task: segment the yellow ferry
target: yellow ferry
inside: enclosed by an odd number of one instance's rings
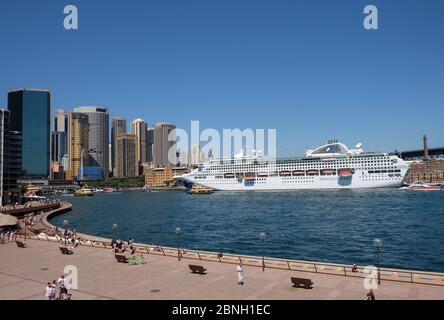
[[[74,196],[93,196],[94,194],[94,190],[86,185],[82,187],[82,188],[75,191]]]
[[[189,190],[186,192],[189,194],[209,194],[214,193],[214,189],[212,188],[207,187],[197,184],[193,184],[193,187]]]

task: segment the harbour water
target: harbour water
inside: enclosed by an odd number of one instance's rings
[[[134,192],[97,194],[93,197],[60,197],[73,204],[73,211],[54,218],[50,222],[61,227],[64,220],[68,220],[70,229],[75,229],[80,232],[110,238],[114,237],[126,240],[133,236],[137,242],[160,245],[221,252],[257,255],[263,254],[259,233],[265,232],[267,236],[264,245],[264,255],[272,257],[366,265],[375,264],[374,238],[380,238],[382,243],[381,266],[388,267],[444,272],[444,191],[421,192],[393,189],[370,189],[365,190],[332,190],[277,192],[247,192],[241,193],[219,192],[209,195],[189,195],[184,192]],[[178,237],[175,232],[177,226],[183,231]],[[112,229],[113,223],[118,225],[117,231]]]

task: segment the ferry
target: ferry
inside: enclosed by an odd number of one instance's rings
[[[75,191],[74,196],[93,196],[94,194],[94,190],[86,185],[82,187],[82,188]]]
[[[400,187],[409,168],[408,164],[402,159],[397,156],[381,152],[364,152],[361,142],[351,149],[336,140],[330,140],[324,145],[312,150],[307,150],[305,156],[300,158],[270,159],[265,158],[253,150],[252,156],[247,156],[244,151],[230,158],[216,159],[211,159],[207,162],[199,164],[196,169],[187,174],[174,177],[175,181],[197,184],[220,191],[276,190],[317,189],[348,189]]]
[[[209,194],[214,193],[214,189],[197,184],[194,184],[192,188],[186,192],[189,194]]]

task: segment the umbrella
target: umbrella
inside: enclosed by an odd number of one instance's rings
[[[0,227],[7,226],[11,226],[19,224],[17,218],[10,215],[4,214],[0,214]]]

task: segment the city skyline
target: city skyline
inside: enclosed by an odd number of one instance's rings
[[[281,1],[277,4],[266,1],[258,3],[229,1],[223,5],[201,1],[190,3],[176,3],[174,10],[166,4],[151,2],[138,3],[138,10],[127,4],[108,5],[103,13],[102,4],[76,0],[79,11],[79,31],[63,30],[63,5],[53,1],[25,5],[21,1],[1,5],[10,14],[0,20],[0,32],[6,41],[15,48],[14,57],[7,50],[0,64],[8,77],[0,80],[0,91],[7,92],[19,87],[42,87],[52,90],[54,110],[81,105],[108,105],[111,115],[121,115],[130,119],[143,118],[150,124],[165,121],[173,123],[179,128],[188,129],[190,121],[199,120],[203,127],[221,130],[225,128],[277,128],[278,156],[302,155],[306,146],[315,147],[334,137],[351,146],[362,141],[365,149],[386,151],[416,149],[421,143],[418,137],[428,133],[431,148],[440,146],[444,138],[441,126],[444,97],[441,88],[444,66],[441,58],[444,52],[443,39],[434,36],[442,33],[440,18],[444,3],[432,0],[426,7],[415,1],[405,1],[401,4],[375,1],[380,13],[380,30],[368,31],[362,27],[364,1],[346,1],[335,4],[322,1]],[[43,45],[35,41],[43,31],[52,42]],[[10,64],[5,61],[20,61],[20,64]],[[36,48],[30,60],[31,47]],[[28,41],[19,41],[24,35]]]

